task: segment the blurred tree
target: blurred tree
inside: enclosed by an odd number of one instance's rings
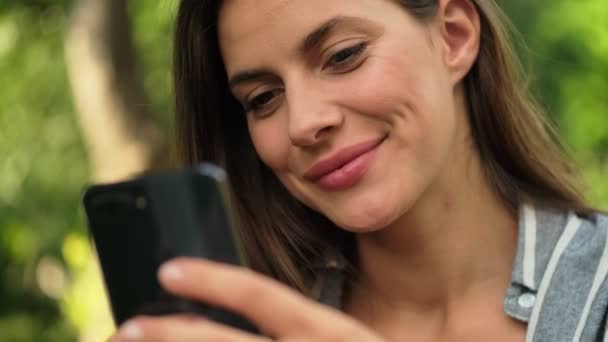
[[[118,49],[109,59],[104,57],[112,48],[96,48],[103,36],[89,35],[89,48],[100,54],[81,58],[77,61],[93,67],[72,66],[69,72],[86,74],[86,78],[81,78],[75,92],[89,91],[88,96],[99,104],[113,106],[92,114],[93,118],[78,120],[70,99],[70,85],[63,53],[64,47],[74,57],[78,50],[76,42],[78,34],[65,29],[87,11],[75,6],[74,21],[68,21],[73,3],[68,0],[30,1],[0,0],[0,93],[0,153],[3,157],[0,163],[0,304],[0,341],[60,341],[81,340],[100,341],[107,337],[111,327],[101,282],[86,234],[80,203],[80,195],[84,185],[92,179],[120,178],[141,170],[145,163],[156,166],[166,163],[152,156],[167,156],[162,150],[167,148],[170,114],[170,34],[174,3],[147,1],[136,2],[114,1],[112,11],[123,12],[124,32],[114,26],[114,40],[129,42],[132,55],[137,57],[121,57]],[[106,154],[122,155],[123,159],[139,161],[130,163],[111,158],[96,162],[100,143],[88,138],[84,128],[94,120],[103,120],[90,134],[104,133],[113,139]],[[88,6],[111,6],[104,0],[88,1]],[[104,171],[95,165],[119,164]],[[132,71],[128,63],[135,69],[145,70],[142,74]],[[133,35],[134,39],[116,36],[119,34]],[[87,156],[91,159],[91,171],[88,165]],[[96,20],[99,11],[89,19]],[[83,142],[79,133],[81,122]],[[145,92],[155,95],[146,98]]]
[[[142,171],[167,166],[169,155],[168,141],[150,113],[150,107],[139,72],[138,61],[135,56],[126,0],[81,0],[76,3],[66,37],[66,53],[68,69],[81,129],[86,143],[94,180],[106,182],[120,180]]]
[[[143,171],[169,167],[169,144],[159,120],[155,119],[140,71],[140,60],[137,56],[132,37],[131,25],[126,0],[79,0],[75,5],[66,35],[65,50],[70,82],[81,129],[87,148],[92,177],[95,182],[110,182],[122,180]],[[106,336],[111,329],[107,304],[96,297],[92,300],[83,301],[87,292],[103,293],[98,269],[90,253],[80,256],[86,249],[86,240],[73,234],[64,246],[66,260],[78,277],[66,294],[65,299],[66,314],[80,329],[80,341],[98,341],[100,336]]]

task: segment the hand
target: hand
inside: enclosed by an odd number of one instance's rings
[[[162,286],[175,295],[196,300],[240,314],[276,340],[281,341],[345,341],[378,342],[383,340],[370,330],[350,317],[337,311],[308,299],[299,293],[280,283],[245,268],[200,259],[180,258],[169,262],[160,268],[159,277]],[[220,341],[251,342],[272,341],[267,337],[255,335],[199,317],[177,316],[138,317],[125,323],[111,341],[115,342],[122,341]]]

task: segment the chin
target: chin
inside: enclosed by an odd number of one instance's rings
[[[394,211],[386,207],[379,207],[377,208],[368,208],[361,210],[356,210],[350,213],[346,212],[337,213],[337,215],[331,215],[329,218],[339,227],[347,231],[354,233],[370,233],[378,231],[391,224],[395,219],[396,215],[392,215]]]

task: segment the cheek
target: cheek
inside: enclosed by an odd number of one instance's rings
[[[344,103],[360,112],[368,113],[383,117],[388,121],[393,122],[397,113],[401,117],[410,113],[424,114],[429,110],[428,106],[434,102],[429,99],[429,95],[436,93],[432,80],[434,76],[432,70],[424,72],[425,65],[416,65],[415,60],[405,57],[391,55],[381,56],[371,56],[356,76],[350,80],[350,84],[343,84],[342,88],[348,88],[349,92],[345,93],[349,100]]]
[[[278,115],[253,124],[249,123],[249,132],[256,151],[259,157],[266,166],[271,169],[279,180],[294,197],[311,208],[317,210],[313,200],[306,195],[307,191],[303,185],[298,181],[296,176],[290,170],[289,164],[290,156],[290,149],[291,143],[287,135],[279,132],[286,132],[285,122],[281,121],[280,115]]]
[[[277,134],[277,132],[282,132],[286,129],[277,116],[277,118],[273,117],[253,123],[250,121],[248,122],[249,132],[256,151],[262,162],[276,173],[284,172],[287,168],[290,143],[286,134]]]

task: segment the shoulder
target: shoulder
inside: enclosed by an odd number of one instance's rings
[[[561,341],[566,336],[571,340],[595,340],[603,330],[608,302],[608,217],[600,212],[583,217],[571,212],[565,212],[528,208],[528,211],[522,210],[521,227],[529,239],[534,235],[533,248],[524,236],[523,245],[528,244],[528,253],[523,252],[521,270],[525,275],[527,266],[530,281],[526,284],[531,286],[530,290],[534,293],[536,301],[529,313],[529,332],[537,337],[541,336],[550,340]],[[529,271],[530,263],[534,264],[534,271]]]
[[[597,266],[602,256],[608,252],[608,217],[601,213],[595,213],[585,216],[578,215],[573,212],[555,210],[530,208],[527,212],[523,209],[519,227],[525,231],[524,240],[534,234],[535,239],[533,248],[535,252],[537,268],[535,274],[535,280],[540,281],[547,276],[547,272],[578,270],[570,267],[580,263],[587,265],[593,264]],[[536,227],[531,227],[531,220]],[[528,241],[522,242],[529,245]]]

